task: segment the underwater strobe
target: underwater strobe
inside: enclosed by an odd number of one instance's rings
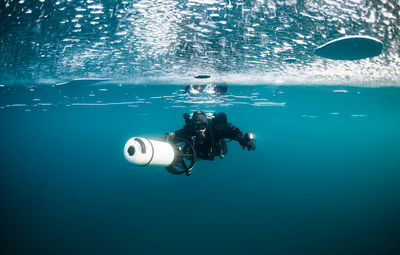
[[[161,166],[166,168],[166,170],[173,174],[183,174],[190,175],[192,169],[196,162],[196,153],[194,147],[186,140],[182,138],[171,142],[167,140],[163,141],[159,141],[140,137],[133,137],[126,142],[124,149],[124,155],[127,160],[132,163],[139,166]]]

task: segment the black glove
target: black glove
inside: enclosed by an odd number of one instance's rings
[[[161,140],[164,141],[171,141],[175,136],[175,134],[173,133],[166,133],[165,135],[161,137]]]
[[[254,135],[251,133],[247,133],[239,137],[238,141],[244,150],[247,146],[248,151],[255,150],[256,148],[256,144],[254,139]]]

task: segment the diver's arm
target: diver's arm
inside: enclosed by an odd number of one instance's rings
[[[216,131],[218,137],[224,139],[239,140],[237,139],[243,135],[243,134],[240,130],[240,129],[236,127],[227,121],[227,115],[223,112],[219,112],[221,113],[214,114],[214,119],[213,117],[212,125]]]
[[[191,131],[189,127],[190,123],[190,116],[188,113],[184,113],[183,116],[185,120],[186,124],[184,127],[172,133],[166,133],[164,137],[164,139],[172,142],[175,142],[180,139],[178,138],[183,138],[189,140],[191,136]]]
[[[186,127],[188,126],[184,126],[183,128],[178,130],[174,132],[175,136],[176,137],[185,138],[187,138],[185,139],[190,138],[190,133],[188,128]]]
[[[251,150],[255,150],[256,148],[255,140],[254,139],[254,135],[250,133],[243,134],[240,130],[240,129],[236,127],[229,123],[228,123],[225,129],[225,134],[226,138],[227,138],[238,141],[239,145],[240,144],[244,150],[246,147],[249,151]]]
[[[189,140],[190,138],[190,134],[188,128],[185,126],[184,128],[174,131],[176,132],[170,133],[166,133],[163,138],[163,139],[168,141],[175,142],[181,140],[178,138],[183,138]]]
[[[223,130],[223,137],[226,138],[239,141],[238,140],[243,134],[240,129],[236,127],[230,123],[227,123]]]

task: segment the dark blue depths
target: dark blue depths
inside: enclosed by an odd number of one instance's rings
[[[363,89],[346,87],[347,93],[332,93],[339,88],[327,87],[237,87],[230,88],[230,93],[239,95],[253,92],[279,102],[286,102],[285,106],[257,106],[246,104],[234,104],[229,106],[188,104],[184,107],[171,107],[171,103],[142,104],[138,107],[129,107],[125,105],[50,107],[45,111],[35,109],[27,112],[18,107],[1,109],[0,226],[0,254],[397,254],[400,250],[400,203],[400,134],[400,90],[396,88]],[[229,153],[224,160],[198,162],[191,177],[171,175],[161,168],[153,167],[142,168],[131,165],[123,158],[123,145],[131,136],[144,136],[154,138],[181,127],[184,123],[182,113],[199,109],[207,111],[225,111],[230,121],[245,131],[255,132],[257,140],[257,150],[253,152],[244,151],[234,142],[229,143]],[[167,87],[136,88],[136,94],[170,93],[175,90]],[[2,100],[8,100],[19,95],[2,93]]]

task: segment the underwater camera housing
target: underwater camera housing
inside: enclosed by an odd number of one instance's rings
[[[160,141],[139,137],[133,137],[127,141],[124,147],[124,157],[131,163],[140,166],[161,166],[165,167],[167,171],[173,174],[182,174],[191,175],[191,170],[194,166],[196,162],[196,152],[192,145],[185,139],[181,138],[173,142],[167,141]]]

